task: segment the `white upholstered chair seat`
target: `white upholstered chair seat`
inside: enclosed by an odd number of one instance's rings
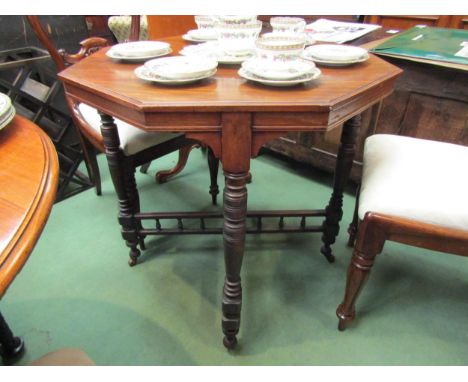
[[[135,154],[143,150],[169,140],[183,134],[171,133],[154,133],[146,132],[123,121],[115,118],[115,122],[117,126],[119,134],[121,147],[125,155],[127,156]],[[100,124],[101,126],[100,116],[95,108],[85,104],[81,103],[78,108],[83,117],[88,124],[100,134]]]
[[[401,217],[422,222],[455,229],[468,230],[468,147],[452,144],[394,135],[378,134],[366,139],[364,151],[364,163],[358,214],[361,220],[368,211]]]

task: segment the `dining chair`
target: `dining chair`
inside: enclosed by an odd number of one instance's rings
[[[126,158],[142,167],[142,172],[146,172],[150,161],[179,149],[179,159],[175,167],[169,170],[159,171],[156,175],[156,179],[159,183],[163,183],[169,178],[181,172],[185,166],[191,149],[200,145],[196,142],[185,139],[184,134],[168,133],[147,133],[116,118],[123,153]],[[100,152],[104,152],[103,138],[100,131],[101,121],[97,110],[85,104],[77,102],[66,97],[66,101],[73,120],[77,127],[78,133],[83,149],[86,165],[97,194],[101,195],[101,184],[100,173],[96,157],[96,149]],[[46,47],[55,63],[58,71],[62,70],[101,48],[108,45],[108,41],[102,38],[92,37],[81,42],[81,50],[75,54],[70,54],[56,48],[41,23],[38,16],[27,16],[28,21],[40,42]],[[140,16],[131,16],[131,26],[128,41],[137,41],[140,33]],[[217,186],[213,183],[210,187],[213,203],[216,204]],[[212,158],[207,162],[211,164],[216,162],[211,152],[207,153]],[[141,163],[140,157],[149,158],[147,162]],[[210,167],[211,172],[217,168]],[[211,176],[212,181],[216,178]]]
[[[387,240],[436,251],[468,257],[468,177],[465,172],[468,161],[468,147],[454,144],[394,135],[378,134],[366,138],[364,149],[362,182],[357,200],[356,214],[350,229],[350,246],[355,245],[348,271],[344,300],[338,307],[336,312],[339,320],[338,330],[343,330],[355,317],[355,307],[356,301],[368,277],[377,255],[382,252],[384,245]]]
[[[126,172],[119,181],[125,182],[125,187],[128,199],[132,201],[131,212],[136,213],[140,212],[140,203],[134,175],[137,167],[144,167],[143,173],[147,169],[148,163],[174,151],[179,151],[179,161],[172,170],[158,172],[156,179],[161,183],[183,170],[191,148],[200,146],[199,142],[186,138],[184,134],[175,133],[146,132],[118,119],[111,121],[116,124],[120,140],[119,157]],[[101,152],[105,152],[103,137],[101,133],[101,125],[105,123],[103,118],[95,108],[65,96],[67,104],[76,127],[83,149],[86,165],[91,178],[96,188],[96,194],[101,195],[101,186],[100,173],[96,157],[96,149]],[[55,63],[59,72],[109,44],[104,38],[92,37],[80,42],[81,48],[77,54],[69,54],[56,48],[46,32],[37,16],[27,16],[28,21],[40,42],[46,47]],[[210,177],[210,186],[209,190],[213,204],[216,204],[219,191],[217,180],[219,161],[208,148],[208,162]],[[140,29],[140,16],[132,16],[132,21],[129,41],[137,41]],[[129,264],[132,266],[136,264],[136,260],[139,255],[139,250],[130,245],[126,239],[128,247],[131,247]],[[144,240],[144,235],[138,233],[138,241],[141,249],[145,249]],[[122,223],[122,234],[125,240],[125,230]]]

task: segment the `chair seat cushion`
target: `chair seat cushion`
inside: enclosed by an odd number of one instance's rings
[[[148,148],[172,139],[183,134],[171,133],[156,133],[146,132],[127,123],[116,118],[115,119],[119,134],[121,147],[125,155],[129,156]],[[88,105],[81,103],[78,107],[80,112],[87,123],[100,134],[100,128],[101,124],[100,117],[96,109]]]
[[[361,220],[368,211],[406,218],[421,222],[455,229],[468,230],[468,147],[452,144],[407,137],[393,135],[377,134],[366,139],[364,150],[364,162],[358,214]]]

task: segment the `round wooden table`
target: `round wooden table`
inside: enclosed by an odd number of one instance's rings
[[[58,181],[59,169],[58,160],[54,145],[46,134],[34,123],[17,115],[10,124],[0,131],[0,198],[0,299],[27,260],[40,236],[51,210],[55,197]],[[0,313],[0,342],[3,352],[3,358],[10,358],[20,353],[23,347],[23,341],[18,337],[14,337]]]

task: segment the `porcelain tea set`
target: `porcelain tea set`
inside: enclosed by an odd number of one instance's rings
[[[316,64],[323,66],[345,66],[365,61],[369,58],[367,51],[359,47],[329,44],[305,46],[314,43],[305,33],[306,21],[298,17],[273,17],[269,20],[273,31],[260,36],[263,23],[254,16],[225,15],[215,16],[194,16],[198,29],[190,30],[183,36],[184,40],[198,43],[185,46],[180,52],[181,56],[157,58],[171,53],[170,44],[158,41],[142,41],[115,45],[105,54],[114,59],[132,61],[146,61],[144,65],[135,69],[135,75],[143,80],[169,85],[190,83],[213,76],[216,72],[218,64],[241,64],[238,74],[247,80],[270,86],[290,86],[315,80],[321,75],[321,71],[317,68]]]

